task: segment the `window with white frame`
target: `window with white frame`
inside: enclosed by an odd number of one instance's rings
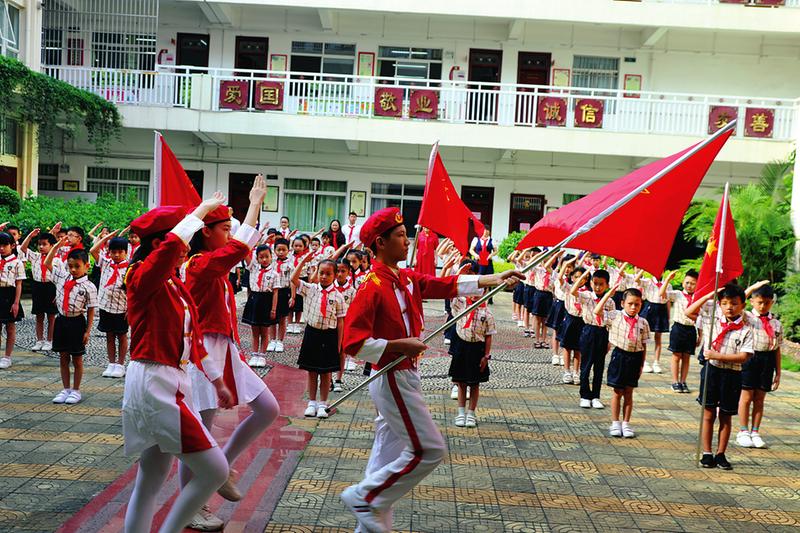
[[[292,71],[313,74],[326,74],[349,75],[354,74],[355,65],[356,45],[352,44],[326,43],[318,42],[292,41],[291,63],[290,67]]]
[[[573,86],[600,89],[611,89],[615,90],[618,88],[619,68],[619,58],[575,55],[573,59]]]
[[[424,185],[395,184],[396,183],[372,183],[371,188],[371,213],[387,207],[396,207],[400,209],[403,217],[407,222],[406,226],[409,238],[415,236],[416,230],[414,226],[416,220],[418,220],[424,191]]]
[[[146,206],[149,202],[150,170],[144,169],[132,169],[97,167],[87,167],[87,191],[96,192],[99,196],[106,193],[111,194],[117,199],[127,199],[131,193]]]
[[[315,231],[323,227],[327,228],[333,219],[343,220],[346,200],[347,181],[286,178],[284,184],[284,204],[283,215],[289,218],[292,227],[304,231]]]
[[[38,190],[43,191],[54,191],[58,190],[58,164],[40,163],[38,166]]]
[[[18,122],[10,118],[0,115],[0,155],[18,155],[19,150],[18,139]]]
[[[441,80],[442,66],[442,49],[434,49],[397,46],[380,46],[378,55],[379,67],[379,76],[397,78],[405,80]]]
[[[13,58],[19,57],[20,28],[20,10],[6,1],[0,0],[0,55]]]

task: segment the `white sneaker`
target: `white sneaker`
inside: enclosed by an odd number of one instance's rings
[[[69,394],[65,400],[64,404],[76,404],[80,402],[82,398],[79,390],[72,390]]]
[[[659,363],[660,362],[654,362],[652,366],[653,373],[660,374],[662,373],[662,369]]]
[[[755,432],[751,432],[750,435],[753,447],[761,449],[766,447],[765,443],[756,430]]]
[[[466,419],[466,415],[464,414],[458,414],[456,415],[454,425],[457,427],[465,427]]]
[[[357,365],[355,361],[352,358],[348,357],[345,364],[345,371],[352,371],[357,369]]]
[[[327,411],[327,406],[324,404],[318,404],[317,412],[316,413],[316,417],[319,419],[324,419],[328,418],[329,415]]]
[[[45,341],[41,340],[37,340],[31,349],[33,351],[39,351],[41,350],[43,346]]]
[[[45,341],[42,346],[41,351],[52,351],[52,342],[50,341]]]
[[[741,447],[748,448],[754,447],[754,443],[750,432],[745,430],[741,430],[737,433],[736,440],[736,444]]]
[[[115,370],[115,364],[111,363],[109,363],[107,367],[100,376],[105,377],[112,377],[113,374]]]
[[[190,529],[209,532],[214,531],[221,531],[223,528],[224,522],[210,511],[208,506],[204,505],[194,516],[190,522],[186,527]]]
[[[592,405],[592,401],[588,399],[581,398],[579,403],[579,407],[584,408],[590,408]]]
[[[517,323],[517,327],[521,327],[520,328],[524,327],[524,322],[522,320],[518,320]]]
[[[125,366],[120,364],[116,364],[115,367],[116,367],[114,372],[111,377],[116,378],[121,378],[125,376],[126,370]]]
[[[618,421],[612,421],[609,431],[609,436],[612,437],[622,437],[622,427],[620,422]]]
[[[7,357],[0,357],[0,369],[4,369],[8,368],[12,366],[12,363],[11,358]]]
[[[260,367],[266,367],[267,365],[267,358],[262,355],[263,356],[259,356],[259,361]]]
[[[551,361],[551,364],[555,366],[558,366],[560,363],[560,359],[558,355],[557,354],[553,354]]]
[[[458,398],[458,391],[459,389],[457,385],[453,385],[453,386],[450,393],[450,398],[453,400],[457,400]]]
[[[306,417],[315,417],[317,413],[317,402],[315,401],[309,401],[306,409],[304,413],[305,418]]]
[[[254,352],[253,351],[248,361],[248,365],[253,368],[258,367],[259,360],[259,356]]]
[[[622,436],[625,438],[634,438],[635,434],[629,423],[623,422],[622,427]]]
[[[580,385],[580,373],[578,372],[574,372],[573,375],[573,385]]]
[[[333,392],[337,392],[339,393],[343,392],[343,385],[341,381],[337,380],[334,383],[333,388]]]
[[[572,375],[570,371],[565,371],[562,378],[562,383],[567,384],[572,384],[573,380]]]
[[[595,409],[604,409],[604,404],[597,398],[591,400],[591,407]]]
[[[467,413],[465,419],[465,427],[473,428],[477,426],[476,419],[475,415],[472,413]]]
[[[274,351],[278,353],[284,352],[284,346],[283,342],[279,341],[276,341],[275,343],[275,347]]]
[[[564,366],[565,362],[564,361],[564,357],[565,356],[561,355],[559,357],[559,364],[560,366]]]
[[[451,340],[447,338],[444,338],[443,344],[446,345],[446,346],[451,344]]]
[[[271,352],[275,351],[276,341],[274,340],[270,340],[268,344],[267,351],[267,352]]]
[[[57,404],[64,404],[71,391],[70,389],[64,389],[53,398],[52,403]]]
[[[651,373],[653,372],[653,368],[651,366],[649,362],[645,361],[643,367],[643,372],[646,373]]]
[[[380,512],[371,506],[364,500],[358,497],[356,493],[356,486],[354,485],[345,489],[340,496],[341,499],[346,506],[355,516],[362,530],[371,533],[388,533],[389,531]]]

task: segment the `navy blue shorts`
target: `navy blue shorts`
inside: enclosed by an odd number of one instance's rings
[[[669,332],[669,316],[667,308],[667,304],[663,304],[648,302],[647,301],[639,315],[643,317],[647,320],[652,332],[657,333]]]
[[[637,387],[642,368],[644,352],[629,352],[614,346],[608,366],[607,373],[607,385],[616,389],[623,389],[627,387]]]
[[[553,292],[537,290],[536,289],[533,300],[533,308],[531,312],[536,316],[544,318],[548,317],[553,301]]]
[[[742,387],[742,372],[729,369],[722,369],[708,363],[701,368],[701,378],[699,392],[697,400],[700,404],[702,401],[703,389],[706,385],[706,377],[708,377],[708,388],[705,405],[706,408],[719,408],[721,414],[735,415],[738,411],[739,400]]]
[[[677,323],[674,323],[670,331],[668,350],[674,353],[680,353],[694,355],[697,344],[697,331],[696,327]]]
[[[562,348],[569,350],[580,350],[580,336],[584,326],[584,323],[581,317],[566,313],[564,319],[560,325],[557,334],[557,338]]]
[[[776,351],[757,351],[742,365],[741,380],[741,385],[742,389],[754,389],[771,393],[776,369]]]

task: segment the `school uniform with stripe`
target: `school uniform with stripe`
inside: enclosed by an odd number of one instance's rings
[[[129,265],[128,261],[124,260],[117,263],[111,260],[108,255],[102,255],[99,262],[100,273],[99,294],[100,319],[98,325],[98,330],[108,333],[123,334],[128,332],[127,311],[127,298],[123,285],[125,273]]]
[[[12,323],[22,320],[24,316],[24,312],[21,303],[18,307],[16,314],[12,313],[12,307],[16,299],[16,283],[27,278],[23,261],[15,254],[11,254],[7,256],[0,258],[0,323]]]
[[[36,251],[28,250],[26,257],[31,265],[31,289],[32,293],[31,297],[32,301],[31,314],[35,315],[40,314],[45,314],[56,315],[58,311],[55,301],[56,295],[56,287],[52,281],[52,277],[47,269],[44,265],[46,255]],[[54,258],[52,265],[54,270],[63,268],[62,262],[58,258]]]
[[[84,335],[88,326],[85,314],[89,308],[98,308],[97,289],[85,275],[79,278],[73,278],[66,268],[52,270],[52,278],[56,286],[56,301],[59,308],[59,314],[55,319],[53,334],[53,351],[79,356],[85,353]]]

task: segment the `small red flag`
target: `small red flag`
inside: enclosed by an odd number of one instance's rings
[[[707,141],[701,146],[696,145],[640,168],[608,184],[588,195],[548,214],[535,225],[516,247],[520,250],[537,246],[552,246],[561,242],[596,217],[642,186],[685,154],[695,149],[688,157],[619,208],[608,214],[587,231],[569,242],[567,246],[609,256],[621,261],[625,261],[657,276],[662,274],[677,232],[694,194],[715,157],[732,133],[732,128]]]
[[[184,169],[160,133],[155,132],[155,146],[154,150],[156,194],[156,205],[178,205],[193,208],[201,203],[201,199]]]
[[[433,147],[426,179],[426,184],[418,221],[419,225],[451,239],[458,250],[464,255],[469,248],[469,222],[472,221],[475,231],[479,236],[483,234],[485,228],[481,222],[469,209],[463,202],[456,191],[439,155],[437,142]]]
[[[721,203],[712,232],[709,238],[698,279],[695,295],[695,300],[713,291],[715,287],[716,275],[719,269],[719,279],[718,283],[720,287],[740,276],[743,272],[743,266],[737,236],[731,211],[726,187],[726,192]]]

